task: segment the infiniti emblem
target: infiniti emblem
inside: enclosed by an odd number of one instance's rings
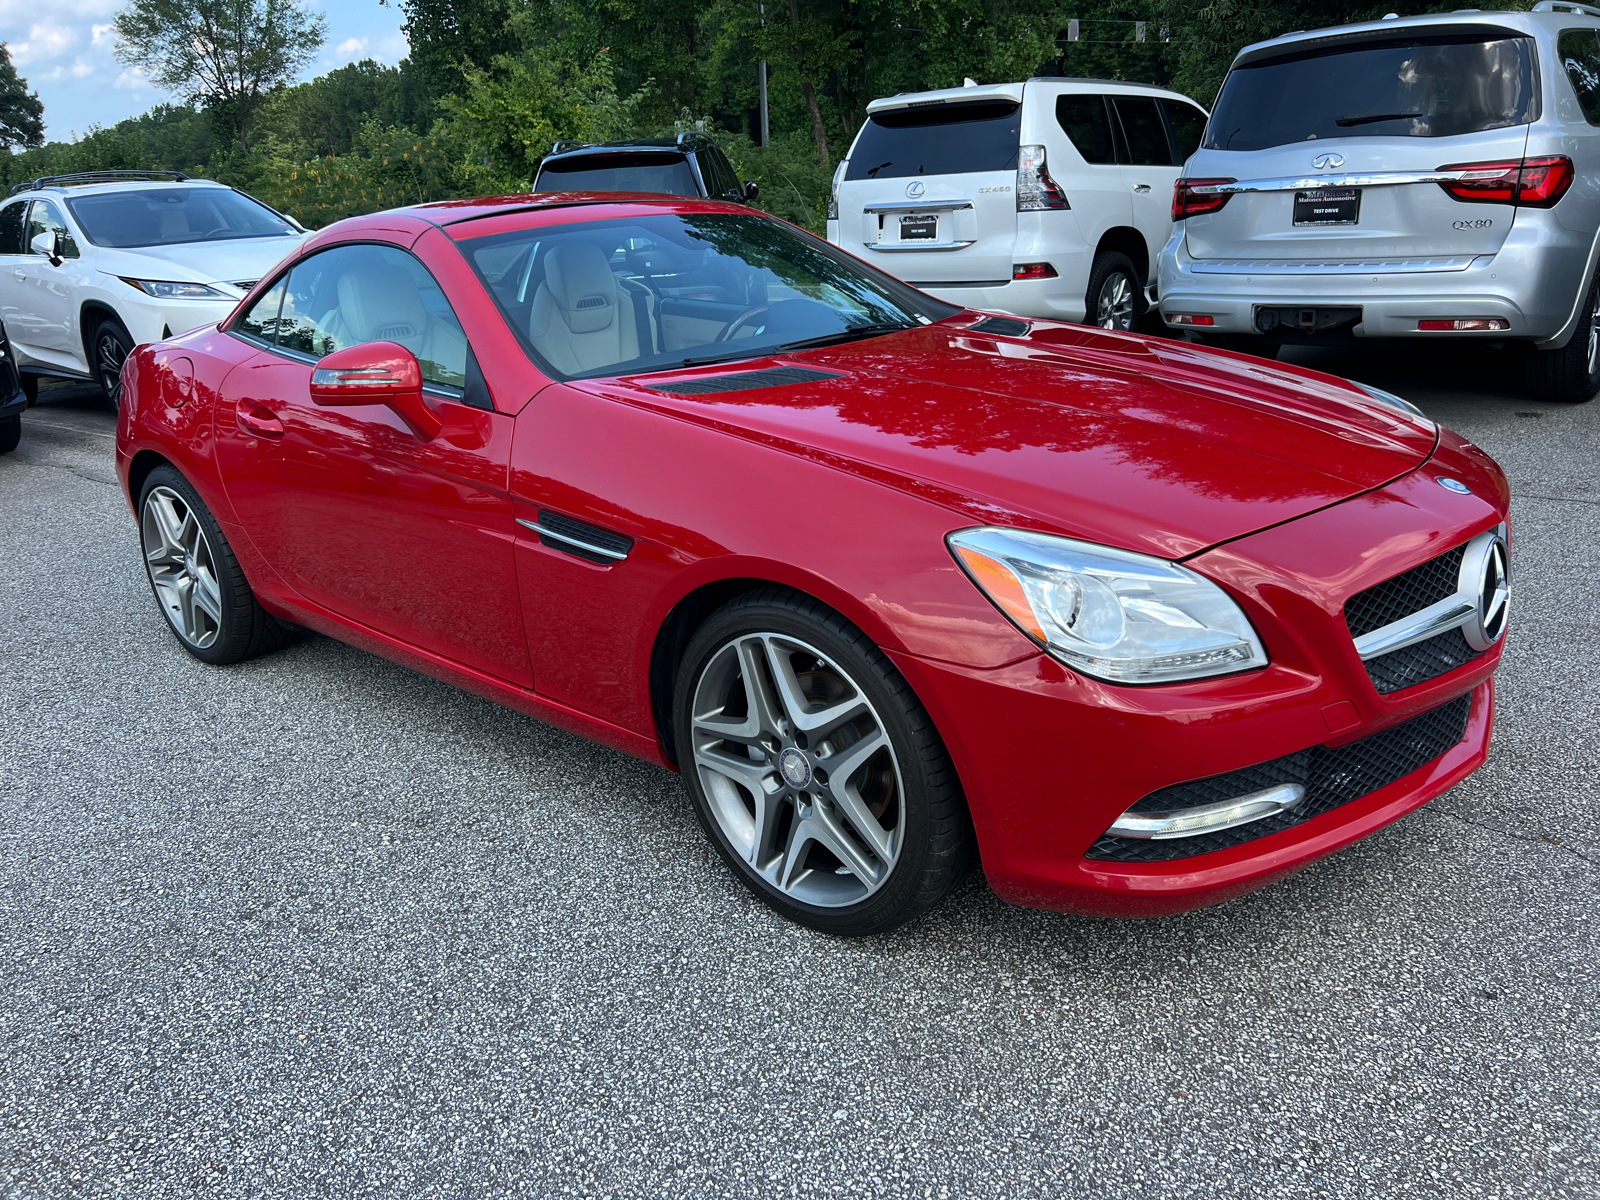
[[[1471,491],[1469,487],[1460,481],[1451,477],[1442,477],[1436,477],[1436,482],[1442,487],[1457,494],[1470,495]]]
[[[1343,166],[1345,162],[1345,157],[1337,153],[1325,153],[1317,156],[1313,159],[1313,166],[1317,169],[1335,169]]]
[[[1475,585],[1477,594],[1476,611],[1462,627],[1462,633],[1473,650],[1484,651],[1493,646],[1505,632],[1510,590],[1506,542],[1498,533],[1473,541],[1462,563],[1462,584]],[[1468,570],[1473,574],[1471,582],[1466,577]]]
[[[925,183],[919,180],[914,180],[907,185],[905,191],[906,195],[911,198],[920,198],[925,192]]]
[[[779,771],[786,783],[797,789],[804,789],[812,780],[812,770],[804,755],[796,749],[788,748],[783,751],[778,760]]]

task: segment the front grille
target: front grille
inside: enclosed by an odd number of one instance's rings
[[[1131,807],[1135,812],[1167,812],[1225,801],[1279,784],[1300,782],[1307,791],[1301,803],[1291,810],[1230,829],[1193,837],[1162,840],[1101,836],[1085,856],[1091,859],[1134,863],[1172,861],[1235,846],[1292,827],[1383,788],[1442,756],[1464,739],[1472,700],[1469,694],[1357,742],[1336,748],[1317,746],[1274,760],[1223,775],[1164,788],[1147,796]]]
[[[1355,595],[1345,603],[1345,616],[1352,638],[1358,638],[1426,608],[1457,593],[1459,574],[1466,547],[1465,543],[1414,568]],[[1365,661],[1366,670],[1376,690],[1383,695],[1424,683],[1468,663],[1477,656],[1458,627],[1423,642]]]

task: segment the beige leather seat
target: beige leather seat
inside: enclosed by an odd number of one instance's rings
[[[556,370],[571,374],[597,369],[655,353],[656,342],[649,290],[631,287],[614,276],[604,252],[594,243],[579,243],[553,248],[544,259],[545,278],[534,295],[529,321],[529,336],[534,347]]]
[[[458,326],[428,314],[415,281],[400,266],[388,264],[363,264],[361,269],[348,271],[337,279],[336,292],[339,304],[319,322],[317,345],[324,345],[323,336],[330,338],[334,349],[381,340],[402,344],[418,358],[426,380],[463,386],[468,342]]]

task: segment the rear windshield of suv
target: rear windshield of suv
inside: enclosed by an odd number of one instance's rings
[[[1369,41],[1323,48],[1236,67],[1224,83],[1209,125],[1205,145],[1209,149],[1250,151],[1302,141],[1360,136],[1444,137],[1527,124],[1537,116],[1537,81],[1532,38],[1479,28],[1471,32]]]
[[[858,180],[1016,169],[1020,142],[1021,104],[1008,100],[983,100],[921,105],[878,112],[868,118],[851,153],[846,179]]]
[[[539,192],[568,191],[616,191],[698,196],[701,192],[690,164],[682,153],[664,152],[660,153],[603,154],[587,155],[548,162],[540,169],[534,191]]]

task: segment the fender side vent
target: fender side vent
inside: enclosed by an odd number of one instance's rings
[[[540,509],[536,523],[518,517],[518,523],[538,533],[541,544],[585,560],[605,565],[612,565],[625,559],[634,545],[633,539],[615,532],[581,522],[550,510]]]
[[[1025,335],[1031,327],[1026,321],[1003,317],[989,317],[970,327],[968,331],[999,336],[1018,337]]]
[[[795,367],[778,367],[761,370],[647,385],[653,390],[683,395],[697,395],[741,391],[792,385],[842,377],[842,373]]]

